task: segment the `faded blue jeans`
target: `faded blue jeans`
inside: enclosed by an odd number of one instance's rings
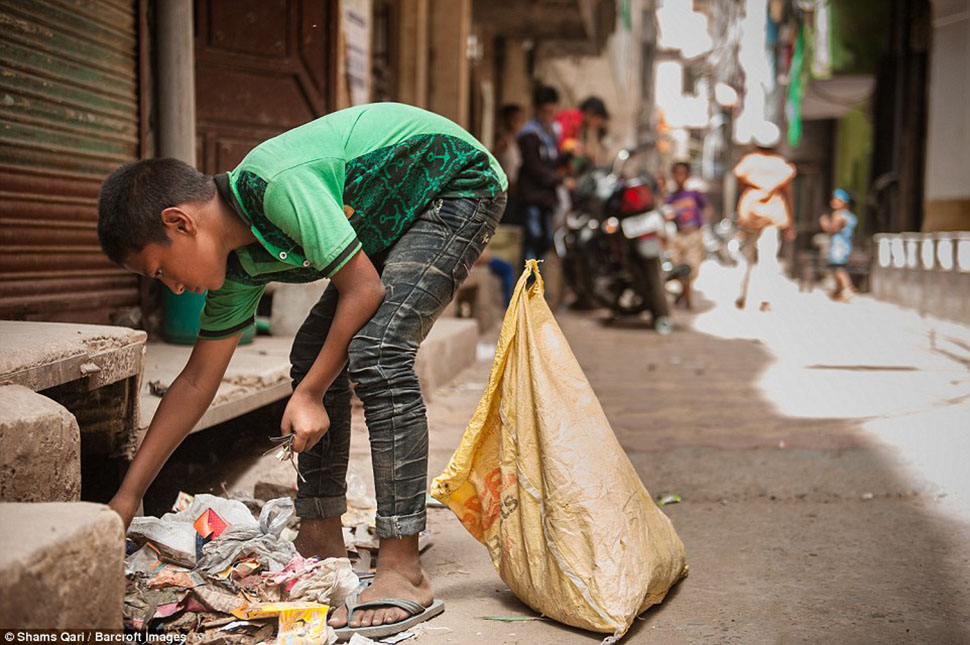
[[[428,432],[426,411],[414,365],[417,349],[480,255],[501,218],[506,199],[504,193],[493,199],[436,199],[391,248],[372,259],[386,288],[386,297],[370,321],[353,338],[348,349],[348,363],[326,393],[323,401],[330,418],[330,429],[312,449],[299,455],[299,469],[306,481],[299,481],[296,512],[303,519],[340,517],[346,510],[346,477],[350,444],[351,400],[350,381],[362,402],[370,438],[377,504],[376,532],[380,538],[394,538],[417,534],[426,527]],[[298,330],[291,352],[291,377],[296,388],[317,357],[331,325],[339,295],[331,284]]]

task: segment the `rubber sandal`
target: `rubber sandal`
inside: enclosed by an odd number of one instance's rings
[[[345,602],[348,612],[348,625],[356,610],[396,607],[401,609],[410,614],[408,618],[398,622],[368,627],[351,627],[347,626],[334,630],[339,641],[348,641],[356,634],[373,639],[384,638],[404,631],[420,623],[428,620],[444,612],[444,602],[439,599],[434,600],[431,606],[425,607],[419,603],[408,599],[388,598],[362,603],[358,603],[360,591],[352,594]]]

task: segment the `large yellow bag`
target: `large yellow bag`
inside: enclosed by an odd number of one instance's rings
[[[641,611],[661,601],[674,583],[687,573],[684,547],[668,519],[655,504],[617,440],[596,397],[543,298],[543,285],[536,261],[530,260],[518,283],[503,324],[487,388],[446,470],[432,483],[431,494],[454,511],[471,534],[485,545],[500,576],[517,596],[536,611],[568,625],[621,637]],[[530,274],[537,278],[530,288],[525,287]]]

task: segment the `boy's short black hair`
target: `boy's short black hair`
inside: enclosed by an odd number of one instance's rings
[[[164,209],[181,204],[204,201],[212,198],[216,189],[211,177],[174,158],[157,158],[137,161],[123,165],[110,174],[103,182],[99,199],[98,237],[104,253],[114,262],[120,264],[132,253],[138,253],[150,243],[169,244],[170,240],[161,219],[161,213]]]
[[[535,90],[533,94],[533,105],[536,107],[547,104],[559,102],[559,92],[554,88],[547,85],[539,85]]]
[[[683,167],[691,175],[691,167],[689,163],[684,161],[679,161],[672,164],[671,168],[671,172],[675,172],[678,167]]]

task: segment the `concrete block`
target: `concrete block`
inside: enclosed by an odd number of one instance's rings
[[[279,283],[273,285],[270,327],[273,336],[294,336],[306,318],[310,310],[318,301],[329,284],[329,280],[324,279],[312,283],[298,284]]]
[[[286,397],[291,393],[289,353],[293,337],[257,336],[253,343],[237,348],[212,403],[191,432],[196,432],[239,416]],[[168,388],[188,361],[192,347],[149,342],[141,395],[139,429],[135,444],[139,445],[162,399],[152,393],[150,384],[155,383]]]
[[[67,409],[50,399],[20,385],[0,386],[0,501],[9,502],[54,501],[77,501],[80,495],[80,431],[76,419]]]
[[[141,373],[144,359],[144,346],[147,336],[145,332],[119,327],[64,323],[0,321],[0,384],[20,384],[36,391],[46,389],[80,379],[85,380],[91,390]]]
[[[436,322],[419,349],[415,363],[415,370],[426,398],[430,398],[432,392],[437,388],[450,382],[463,370],[475,362],[479,335],[477,322],[472,319],[461,319],[440,317]]]
[[[122,625],[122,608],[125,586],[123,569],[124,553],[124,532],[120,518],[106,506],[92,503],[0,503],[0,524],[4,527],[0,535],[0,628],[21,628],[75,629],[79,628],[120,629]]]

